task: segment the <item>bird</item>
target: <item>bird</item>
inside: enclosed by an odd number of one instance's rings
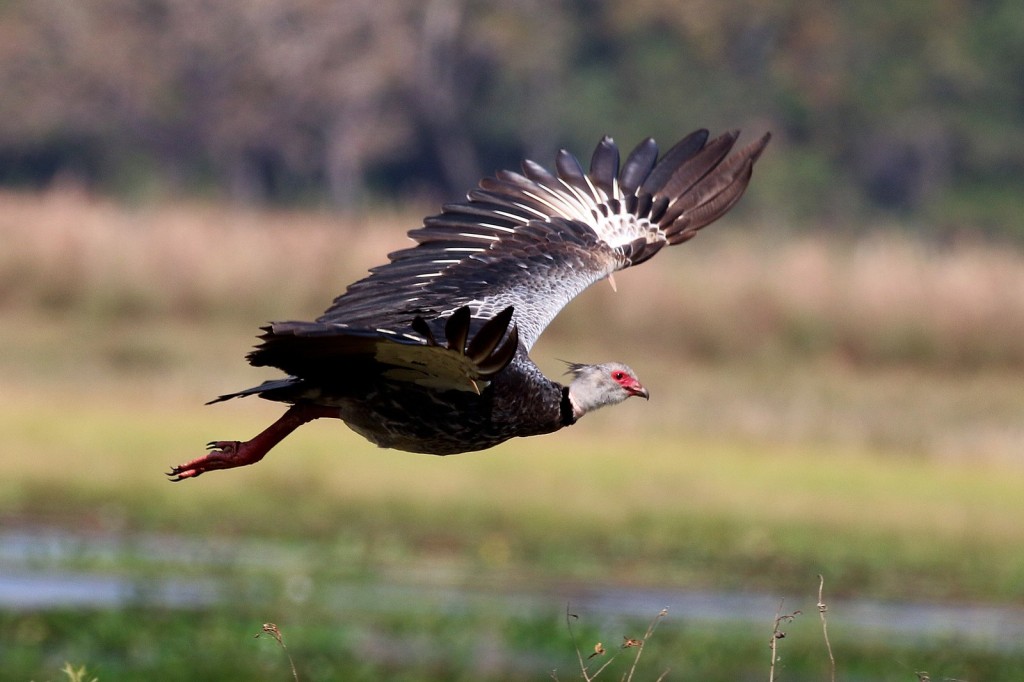
[[[213,399],[210,403],[254,395],[290,405],[281,417],[248,441],[210,441],[205,455],[169,469],[170,481],[183,481],[208,472],[255,464],[297,427],[319,418],[341,419],[355,432],[381,447],[440,456],[487,449],[512,438],[548,434],[574,424],[586,414],[633,397],[650,398],[632,368],[620,362],[567,364],[568,384],[548,379],[528,355],[532,346],[563,307],[592,284],[607,279],[614,285],[613,273],[645,262],[666,246],[687,242],[702,228],[724,215],[744,194],[756,162],[771,138],[770,132],[735,152],[738,129],[712,137],[704,128],[687,135],[662,156],[653,138],[643,139],[621,163],[617,144],[607,135],[597,145],[587,170],[565,149],[556,154],[554,172],[526,159],[518,171],[502,170],[480,181],[461,202],[448,204],[408,234],[415,244],[389,254],[388,261],[351,285],[315,321],[280,321],[261,327],[260,343],[246,356],[251,366],[281,369],[286,376]]]

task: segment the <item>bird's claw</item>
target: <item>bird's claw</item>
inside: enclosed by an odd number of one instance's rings
[[[237,441],[210,441],[206,446],[209,454],[180,465],[170,467],[170,471],[166,474],[171,482],[177,482],[198,476],[207,471],[230,468],[240,465],[237,460],[241,443]]]

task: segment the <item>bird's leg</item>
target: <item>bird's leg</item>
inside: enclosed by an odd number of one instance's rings
[[[256,436],[246,442],[232,441],[216,441],[208,443],[209,454],[181,465],[172,467],[168,475],[172,481],[179,481],[198,476],[208,471],[233,468],[253,464],[259,461],[275,446],[298,427],[315,419],[328,417],[339,418],[339,409],[301,403],[292,406],[276,421]]]

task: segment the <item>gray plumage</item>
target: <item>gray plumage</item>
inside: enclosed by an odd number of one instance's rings
[[[171,470],[176,481],[211,470],[252,463],[301,423],[320,417],[336,417],[379,446],[443,455],[491,447],[512,437],[548,433],[573,423],[587,411],[647,393],[630,369],[622,364],[569,365],[573,380],[567,387],[544,376],[527,354],[547,325],[582,290],[617,271],[644,262],[667,245],[682,243],[729,210],[746,189],[754,164],[769,140],[768,135],[730,156],[739,133],[732,131],[710,141],[704,129],[685,137],[659,160],[657,147],[651,138],[639,144],[620,166],[618,147],[607,137],[596,147],[588,173],[570,153],[558,153],[555,174],[528,160],[520,172],[502,171],[480,183],[463,202],[451,204],[409,233],[416,245],[390,254],[388,263],[371,269],[370,275],[352,285],[314,322],[278,322],[265,327],[261,344],[247,357],[253,365],[278,367],[290,376],[216,399],[253,395],[294,405],[282,419],[250,442],[214,442],[211,454]]]

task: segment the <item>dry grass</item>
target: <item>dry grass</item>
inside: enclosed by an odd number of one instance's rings
[[[344,218],[324,213],[259,210],[236,205],[188,203],[138,207],[129,207],[74,193],[52,193],[40,195],[0,193],[0,234],[6,247],[0,255],[0,305],[4,308],[38,308],[60,312],[83,312],[109,318],[170,315],[197,319],[214,315],[240,315],[249,318],[269,310],[319,310],[368,264],[380,259],[384,250],[402,245],[404,230],[414,226],[395,216],[374,216],[372,222],[356,216]]]
[[[673,347],[683,346],[712,359],[778,354],[806,356],[826,354],[857,364],[881,362],[951,366],[1020,365],[1024,358],[1024,279],[1024,253],[987,244],[967,243],[942,248],[912,240],[896,231],[875,233],[855,241],[823,234],[780,237],[775,229],[763,226],[753,231],[710,235],[674,261],[662,257],[657,266],[630,273],[631,305],[611,308],[624,328],[643,330],[645,334],[664,334],[664,310],[669,308],[673,319],[688,321],[673,330]]]
[[[621,276],[618,298],[606,287],[595,287],[574,310],[582,313],[558,320],[553,335],[602,334],[607,322],[626,340],[706,359],[827,356],[856,364],[910,364],[951,368],[1024,366],[1024,253],[979,242],[940,247],[912,240],[891,229],[853,240],[820,234],[793,236],[767,225],[741,229],[724,223],[685,248]],[[383,259],[386,252],[406,245],[404,232],[418,224],[420,212],[358,216],[187,203],[130,208],[70,192],[35,195],[0,193],[0,310],[39,309],[121,319],[168,315],[187,319],[242,318],[254,326],[266,318],[314,316],[350,282]],[[666,309],[679,324],[665,325]]]

